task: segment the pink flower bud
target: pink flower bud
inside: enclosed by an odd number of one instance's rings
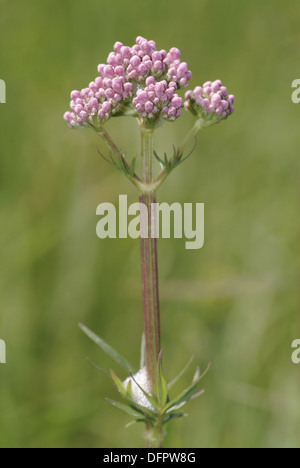
[[[70,121],[72,117],[72,116],[71,112],[68,111],[64,113],[64,120],[66,121]]]
[[[221,98],[219,94],[213,94],[212,98],[211,96],[211,101],[213,105],[217,105],[220,104],[221,100]]]
[[[105,65],[103,64],[99,64],[98,67],[98,73],[103,76],[103,73]]]
[[[123,67],[119,65],[115,68],[115,73],[119,76],[123,76],[125,75],[125,71],[124,67]]]
[[[103,81],[102,77],[98,77],[95,79],[95,83],[98,89],[102,86]]]
[[[148,113],[152,111],[153,107],[154,107],[152,102],[151,101],[147,101],[145,104],[145,111]]]
[[[112,88],[118,93],[122,93],[123,89],[122,84],[123,84],[121,79],[119,78],[114,78],[112,81]]]
[[[171,105],[177,108],[180,108],[182,105],[182,99],[177,95],[175,95],[172,100],[171,103]]]
[[[108,88],[105,92],[105,95],[107,99],[113,99],[115,94],[114,90],[112,88]]]
[[[183,62],[178,66],[177,73],[178,78],[182,78],[185,74],[187,72],[188,66],[187,68],[187,63]]]
[[[148,96],[147,92],[146,92],[142,90],[138,90],[137,95],[138,100],[143,103],[147,102],[148,98]]]
[[[115,66],[117,65],[116,58],[116,54],[113,52],[111,52],[108,57],[107,59],[107,63],[110,65]]]
[[[113,66],[109,65],[106,65],[103,70],[103,73],[105,77],[109,78],[113,78],[114,76],[114,70]]]
[[[161,61],[162,59],[162,54],[160,52],[156,51],[155,52],[154,51],[152,55],[152,59],[155,63],[155,61]]]
[[[162,62],[157,60],[157,61],[154,62],[153,67],[154,71],[157,72],[163,69],[163,64]]]
[[[105,111],[103,112],[108,112],[111,108],[111,102],[106,101],[106,103],[105,101],[102,105],[102,109]]]
[[[124,47],[121,47],[120,51],[119,51],[122,56],[123,57],[129,59],[130,59],[131,55],[130,50],[130,48],[126,46],[122,46]]]
[[[124,86],[123,85],[125,91],[127,92],[131,92],[132,90],[132,84],[130,83],[125,83]]]
[[[149,86],[152,84],[155,84],[156,82],[155,78],[153,76],[149,76],[146,80],[146,85]]]
[[[114,47],[115,52],[118,52],[116,53],[120,52],[120,51],[123,46],[124,45],[120,42],[117,42],[115,43],[113,49]]]
[[[147,66],[146,65],[142,63],[138,68],[138,73],[139,71],[140,75],[144,75],[147,74],[148,70]]]
[[[181,52],[180,54],[180,50],[174,47],[175,48],[171,48],[169,54],[170,57],[173,61],[180,58]]]
[[[74,100],[77,98],[80,98],[81,97],[81,93],[79,91],[75,90],[71,92],[71,99]]]
[[[88,116],[87,112],[83,111],[80,112],[80,117],[84,120],[88,120]]]
[[[133,68],[138,68],[138,67],[141,63],[141,59],[136,55],[134,56],[130,59],[130,64],[131,64]]]

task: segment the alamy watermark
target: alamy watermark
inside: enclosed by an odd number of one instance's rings
[[[0,79],[0,103],[6,103],[6,84],[4,80]]]
[[[6,345],[5,341],[0,339],[0,364],[5,364],[6,362]]]
[[[173,237],[179,239],[186,238],[185,249],[201,249],[204,244],[204,203],[184,203],[183,207],[180,203],[174,203],[170,205],[167,203],[151,203],[151,213],[148,213],[148,207],[142,203],[134,203],[128,206],[127,195],[119,195],[119,211],[118,216],[116,207],[111,203],[102,203],[97,206],[96,214],[101,217],[96,229],[97,235],[100,239],[113,238],[128,238],[128,236],[134,239],[140,238],[148,238],[148,224],[149,218],[156,219],[156,223],[151,223],[151,238],[171,238],[171,231],[173,231]],[[143,229],[141,232],[141,227],[140,218],[143,217]]]
[[[296,88],[295,89],[292,94],[291,98],[293,103],[298,104],[300,103],[300,79],[295,79],[292,83],[292,88]]]
[[[295,352],[294,350],[291,357],[293,363],[296,364],[300,364],[300,339],[295,339],[292,344],[292,348],[295,348]]]

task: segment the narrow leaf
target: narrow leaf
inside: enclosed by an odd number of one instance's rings
[[[131,386],[132,381],[130,379],[125,390],[126,394],[126,396],[130,399],[132,399],[132,384]]]
[[[166,411],[166,414],[168,414],[176,411],[183,407],[187,402],[185,401],[183,402],[179,403],[181,404],[175,405],[173,406]]]
[[[114,360],[125,369],[129,372],[132,373],[136,373],[136,371],[134,367],[130,364],[126,358],[125,358],[118,352],[102,339],[89,329],[87,327],[80,323],[79,326],[84,333],[93,341],[105,352]]]
[[[126,394],[126,391],[124,387],[123,383],[115,373],[112,369],[110,369],[110,373],[113,380],[118,390],[121,394]]]
[[[193,400],[201,396],[205,393],[205,390],[202,390],[193,395],[192,396],[190,399],[191,400]]]
[[[156,420],[156,414],[151,410],[140,405],[131,399],[126,396],[125,394],[121,394],[121,396],[128,404],[131,407],[138,412],[148,420]]]
[[[166,152],[164,155],[164,165],[166,169],[170,169],[170,163],[168,159]]]
[[[207,368],[203,374],[196,380],[192,382],[192,384],[166,405],[166,410],[175,405],[177,405],[184,401],[188,401],[191,397],[193,393],[201,379],[205,376],[208,371],[210,367],[210,363],[207,367]]]
[[[164,168],[164,161],[160,158],[156,152],[157,151],[153,151],[155,157]]]
[[[193,383],[196,382],[199,378],[201,374],[200,369],[200,368],[201,367],[197,366],[196,371],[194,375],[192,383],[193,381]]]
[[[95,368],[99,371],[103,373],[109,377],[109,373],[105,370],[101,368],[96,364],[88,358],[85,359],[89,362],[89,364]]]
[[[145,418],[141,418],[134,420],[130,422],[127,424],[126,424],[125,428],[128,428],[137,423],[141,422],[145,422],[148,420]]]
[[[170,414],[163,419],[163,424],[165,424],[174,419],[181,418],[181,417],[185,417],[188,415],[185,413],[182,412],[178,413]]]
[[[159,405],[161,408],[164,407],[167,401],[168,396],[168,392],[167,383],[165,378],[163,374],[162,365],[162,349],[158,357],[158,366],[157,372],[158,376],[157,383],[157,393]]]
[[[193,355],[186,365],[182,370],[168,385],[168,390],[170,390],[175,384],[184,374],[188,369],[192,362],[194,358],[194,356]]]
[[[114,406],[122,410],[128,414],[129,414],[132,416],[140,418],[140,414],[132,409],[132,408],[124,404],[108,398],[105,399],[105,400]]]

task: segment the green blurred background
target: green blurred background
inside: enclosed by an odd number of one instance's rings
[[[291,102],[291,82],[300,76],[300,13],[298,0],[232,1],[215,0],[159,1],[44,0],[0,1],[0,78],[7,82],[7,104],[0,104],[0,218],[1,228],[0,337],[7,342],[7,364],[0,367],[0,447],[142,447],[142,426],[123,429],[130,417],[109,406],[104,397],[118,398],[110,380],[85,362],[86,355],[107,370],[113,363],[76,326],[81,320],[137,365],[142,327],[142,307],[138,240],[99,240],[96,236],[96,206],[102,202],[117,203],[119,194],[128,194],[130,204],[138,199],[131,184],[97,155],[98,136],[90,131],[75,132],[68,129],[61,116],[68,107],[70,90],[84,87],[97,75],[96,66],[106,58],[116,39],[132,46],[138,34],[155,40],[159,48],[179,47],[193,74],[191,87],[210,79],[220,78],[236,96],[236,113],[227,121],[200,134],[194,155],[172,175],[159,193],[159,201],[206,202],[206,245],[201,251],[186,251],[183,240],[159,240],[159,253],[163,343],[166,375],[170,380],[193,353],[203,368],[210,360],[213,366],[203,383],[207,393],[188,406],[189,418],[175,421],[167,428],[166,447],[300,447],[300,367],[291,363],[291,342],[300,336],[299,309],[299,127],[300,107]],[[116,119],[107,125],[121,146],[131,155],[139,151],[139,136],[135,120]],[[155,148],[161,152],[180,142],[194,119],[186,114],[174,124],[166,124],[156,133]],[[190,382],[189,372],[180,385]]]

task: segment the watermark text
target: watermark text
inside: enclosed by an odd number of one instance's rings
[[[296,88],[295,89],[292,94],[291,98],[293,103],[298,104],[300,103],[300,79],[295,79],[292,83],[292,88]]]
[[[96,211],[97,216],[101,216],[96,228],[97,235],[100,239],[113,238],[128,238],[128,236],[134,239],[141,238],[171,238],[171,236],[177,239],[186,238],[185,248],[193,250],[202,248],[204,244],[204,203],[184,203],[183,206],[179,203],[174,203],[170,205],[167,203],[153,203],[148,207],[143,203],[134,203],[128,206],[127,195],[119,195],[119,201],[118,214],[115,206],[111,203],[100,203]],[[151,231],[149,228],[149,219],[156,220],[151,225]]]
[[[299,364],[300,362],[300,339],[295,339],[292,344],[292,348],[295,348],[295,351],[292,353],[292,357],[291,358],[293,363],[295,364]]]
[[[4,80],[0,79],[0,103],[6,103],[6,84]]]
[[[5,364],[6,362],[6,345],[5,341],[0,339],[0,364]]]

